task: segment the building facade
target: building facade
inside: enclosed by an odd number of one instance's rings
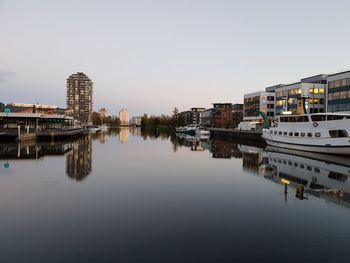
[[[67,107],[68,113],[72,115],[76,119],[80,121],[81,123],[86,124],[91,123],[91,119],[93,106],[93,83],[89,77],[82,72],[78,72],[78,73],[70,75],[67,81]]]
[[[250,93],[244,95],[243,116],[243,120],[246,121],[261,121],[262,117],[260,116],[259,111],[260,111],[266,114],[269,118],[273,118],[275,114],[274,112],[275,110],[275,94],[276,93],[272,92],[261,91],[261,92]]]
[[[201,112],[200,117],[200,125],[206,127],[212,127],[213,125],[213,118],[215,109],[213,108],[209,108],[211,109],[206,109],[205,111]]]
[[[212,124],[213,127],[224,127],[230,125],[232,125],[232,103],[213,103],[213,107]]]
[[[301,98],[305,98],[305,105],[307,113],[321,113],[325,111],[326,84],[320,83],[297,82],[292,84],[282,86],[276,90],[276,102],[275,111],[276,115],[280,115],[284,113],[296,114],[298,106],[298,100]]]
[[[121,124],[121,125],[125,126],[129,126],[130,124],[130,115],[128,110],[124,108],[123,109],[122,108],[120,112],[119,110],[119,117]]]
[[[345,71],[347,72],[343,72],[329,75],[327,79],[328,84],[328,92],[327,96],[328,100],[328,112],[350,112],[350,71]]]

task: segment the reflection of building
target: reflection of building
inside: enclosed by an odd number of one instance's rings
[[[81,72],[71,75],[67,80],[67,109],[70,114],[76,119],[83,123],[87,123],[91,122],[92,109],[93,103],[93,83],[89,77]]]
[[[119,141],[123,144],[128,142],[129,138],[129,128],[121,128],[120,132],[119,133]]]
[[[123,110],[119,111],[119,117],[121,124],[122,125],[126,126],[130,125],[130,115],[127,109],[121,109]]]
[[[87,177],[91,173],[92,169],[92,144],[90,135],[78,139],[78,141],[73,144],[73,149],[67,154],[66,159],[66,172],[69,177],[77,181],[81,181]]]
[[[241,154],[237,147],[237,144],[231,143],[233,142],[229,142],[222,140],[212,140],[211,143],[211,149],[210,149],[213,158],[220,158],[229,159],[232,157],[236,158],[240,158],[241,156]]]
[[[264,164],[265,163],[263,157],[263,149],[257,147],[244,145],[240,145],[239,148],[242,154],[242,162],[243,170],[259,175],[265,175],[266,170]]]

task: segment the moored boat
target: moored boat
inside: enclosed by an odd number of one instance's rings
[[[188,126],[178,127],[176,129],[176,133],[186,134],[188,135],[195,136],[196,134],[197,127],[192,125],[186,125]]]
[[[263,137],[269,145],[297,150],[324,153],[350,155],[350,114],[334,113],[319,113],[315,114],[287,115],[276,116],[275,123],[269,129],[263,129]]]

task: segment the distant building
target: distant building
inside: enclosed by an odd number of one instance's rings
[[[110,116],[109,111],[105,108],[101,108],[99,111],[100,116],[103,118],[109,117]]]
[[[253,93],[246,94],[244,95],[243,116],[243,120],[246,121],[262,121],[262,117],[260,116],[259,111],[265,113],[269,118],[273,118],[274,116],[275,94],[274,92],[269,92],[262,91]]]
[[[78,72],[78,73],[70,75],[67,81],[67,109],[70,114],[76,119],[85,124],[90,123],[91,121],[93,102],[93,83],[89,77],[82,72]]]
[[[243,104],[239,104],[237,103],[232,105],[232,116],[233,126],[237,126],[243,119]]]
[[[123,110],[122,108],[120,112],[119,110],[119,117],[121,124],[121,125],[128,126],[130,125],[130,115],[127,109],[123,108]]]
[[[132,117],[130,121],[130,125],[137,126],[141,126],[142,118],[141,116],[136,116],[138,117]]]
[[[201,120],[201,113],[205,111],[205,108],[198,107],[194,107],[190,109],[191,110],[180,112],[179,114],[180,118],[184,121],[184,125],[199,125]]]
[[[191,108],[191,110],[190,123],[194,125],[199,125],[200,123],[200,114],[205,111],[205,108],[195,107],[193,108]]]
[[[213,103],[213,114],[212,123],[213,127],[223,127],[229,124],[232,124],[232,103]]]
[[[211,109],[206,109],[205,111],[201,112],[200,119],[200,125],[203,126],[208,127],[212,127],[213,125],[213,118],[215,109],[213,108],[209,108]]]

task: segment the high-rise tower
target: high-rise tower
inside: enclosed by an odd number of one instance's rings
[[[67,109],[74,118],[85,124],[91,122],[92,111],[93,101],[93,83],[89,77],[82,72],[78,72],[78,73],[70,75],[67,81]]]

